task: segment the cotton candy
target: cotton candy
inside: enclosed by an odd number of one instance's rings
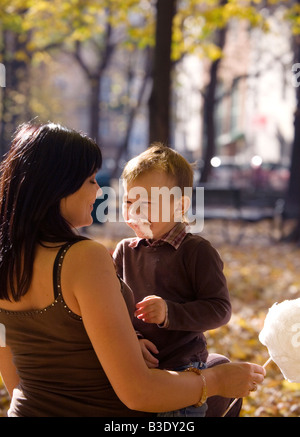
[[[143,236],[144,238],[151,239],[153,238],[153,233],[150,227],[152,225],[151,224],[148,220],[142,219],[130,219],[126,222],[129,224],[133,225],[133,228],[137,231],[139,231],[139,234]]]
[[[263,328],[259,335],[259,339],[268,349],[271,359],[277,364],[285,378],[291,382],[300,382],[300,299],[288,300],[279,303],[275,303],[269,310],[265,320]]]
[[[153,233],[151,229],[151,224],[147,217],[147,210],[148,206],[146,206],[138,201],[129,207],[128,212],[128,217],[127,224],[131,226],[135,231],[138,236],[143,238],[152,239],[153,237]],[[136,212],[139,208],[139,213]]]

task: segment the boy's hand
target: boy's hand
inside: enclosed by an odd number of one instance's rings
[[[156,354],[159,352],[158,351],[155,345],[150,341],[146,339],[140,339],[139,342],[143,356],[144,359],[149,369],[150,368],[157,368],[159,363],[158,359],[153,356],[152,353]]]
[[[146,297],[141,301],[136,304],[135,316],[139,319],[147,323],[151,323],[160,324],[164,323],[166,316],[166,307],[167,309],[166,303],[160,296],[151,295]]]

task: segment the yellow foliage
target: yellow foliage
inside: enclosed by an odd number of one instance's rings
[[[15,53],[15,59],[22,62],[22,61],[26,63],[29,61],[29,58],[27,53],[21,50],[20,50]]]
[[[222,54],[222,52],[220,48],[214,44],[212,43],[206,43],[202,45],[203,51],[207,57],[213,61],[214,61],[220,58]]]
[[[247,356],[243,347],[241,347],[238,343],[234,343],[231,348],[230,351],[230,355],[235,357],[236,360],[246,360]]]
[[[44,51],[35,51],[32,58],[33,65],[37,65],[43,62],[44,63],[48,64],[51,60],[51,58],[50,54]]]
[[[293,383],[286,380],[285,379],[282,383],[283,387],[288,390],[291,391],[295,392],[296,391],[300,392],[300,383]]]

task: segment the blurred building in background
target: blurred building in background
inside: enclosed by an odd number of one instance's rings
[[[221,184],[237,185],[260,184],[278,190],[286,190],[289,176],[289,162],[294,130],[293,120],[296,102],[295,90],[292,86],[292,75],[293,53],[291,49],[291,32],[288,24],[282,21],[283,10],[278,10],[275,15],[269,15],[270,30],[267,34],[259,28],[249,30],[247,23],[240,21],[232,21],[227,33],[223,59],[220,64],[216,97],[215,125],[216,156],[212,161],[212,170],[210,179]],[[207,61],[186,57],[179,67],[179,85],[176,89],[176,114],[175,147],[188,156],[192,155],[199,163],[199,173],[201,170],[201,160],[205,143],[205,129],[201,115],[203,104],[202,94],[209,79],[207,75]],[[271,14],[267,9],[264,14]]]
[[[224,53],[218,72],[215,119],[216,159],[212,163],[211,179],[222,184],[249,184],[255,180],[276,189],[283,190],[287,186],[290,151],[293,134],[293,117],[295,105],[295,90],[291,85],[291,69],[293,57],[290,40],[291,36],[288,24],[280,19],[283,12],[279,9],[268,18],[272,26],[267,34],[260,28],[250,29],[246,22],[233,20],[228,28]],[[144,150],[148,145],[148,102],[152,79],[145,79],[145,53],[128,55],[122,48],[118,48],[102,78],[99,100],[100,104],[100,141],[105,161],[105,171],[109,173],[118,166],[120,173],[124,164],[128,159]],[[199,177],[205,144],[205,127],[203,123],[203,94],[208,81],[209,61],[195,56],[187,55],[174,67],[172,110],[172,135],[174,148],[185,155],[189,161],[197,161],[199,167],[195,174]],[[51,65],[46,84],[51,93],[50,97],[58,99],[60,103],[56,111],[57,119],[71,127],[88,131],[88,89],[84,73],[70,56],[60,54]],[[130,117],[130,109],[136,103],[144,80],[148,80],[128,133],[128,121]],[[45,76],[41,75],[40,86],[45,85]],[[116,161],[120,148],[124,149],[120,159]]]

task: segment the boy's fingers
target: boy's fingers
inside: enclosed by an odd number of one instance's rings
[[[155,344],[150,341],[145,339],[144,342],[145,345],[147,349],[153,353],[157,354],[159,352]]]
[[[155,310],[155,306],[150,303],[149,304],[138,306],[137,304],[136,306],[137,310],[136,308],[135,314],[136,316],[139,315],[143,314],[146,315]]]
[[[143,308],[139,310],[136,310],[134,314],[136,318],[137,317],[145,316],[149,313]]]
[[[149,351],[145,351],[144,354],[144,359],[153,364],[158,365],[159,362],[157,358],[152,355]]]
[[[145,300],[140,302],[136,304],[136,308],[146,308],[152,305],[153,305],[153,300],[151,299],[147,300]]]
[[[157,362],[154,362],[149,360],[145,358],[144,359],[146,364],[148,368],[157,368],[159,363],[158,364],[158,359]]]
[[[145,305],[148,305],[149,303],[153,303],[153,301],[160,299],[161,299],[161,298],[155,295],[150,295],[148,296],[147,296],[141,301],[136,304],[137,308],[138,307]]]
[[[142,341],[142,351],[144,359],[146,363],[149,368],[154,368],[158,367],[159,361],[157,358],[152,355],[153,353],[157,355],[158,351],[154,343],[153,344],[150,340],[144,339],[140,341]]]

